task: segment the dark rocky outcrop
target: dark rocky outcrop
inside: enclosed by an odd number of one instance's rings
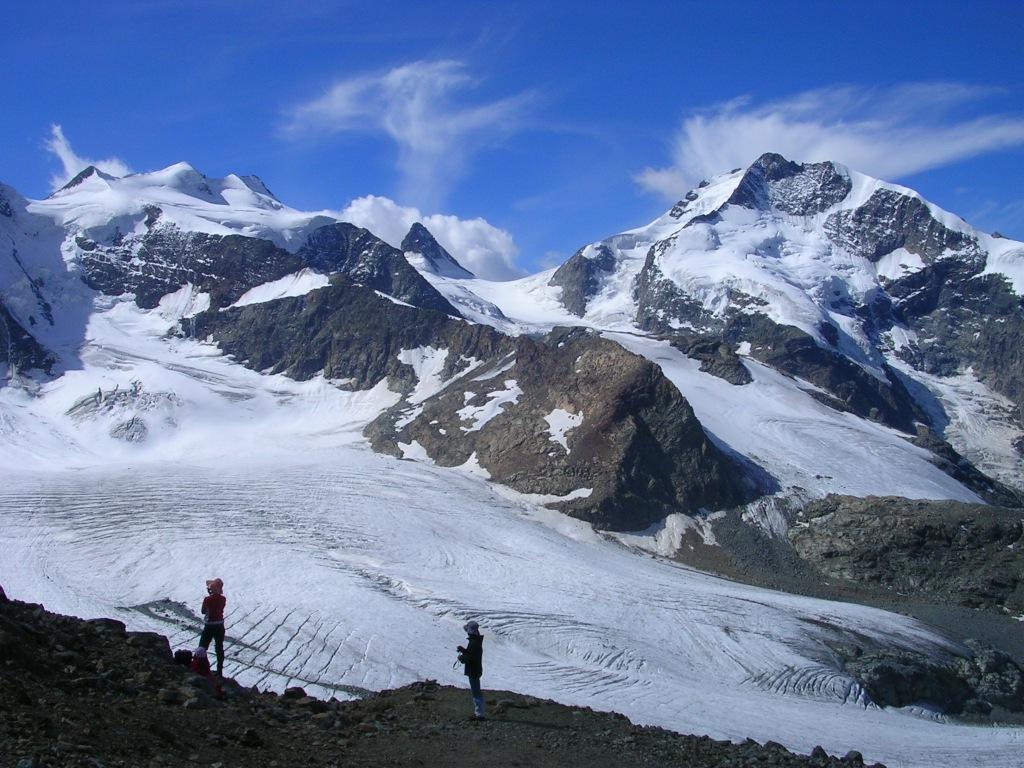
[[[701,362],[700,370],[720,378],[733,385],[745,385],[754,380],[731,344],[719,338],[708,336],[689,337],[685,336],[673,336],[668,338],[672,345],[688,356]]]
[[[289,252],[264,239],[237,235],[214,235],[198,232],[185,232],[161,221],[161,209],[152,206],[147,213],[145,235],[124,236],[116,232],[104,243],[79,235],[77,241],[84,280],[91,287],[109,295],[134,294],[140,307],[154,308],[162,297],[188,283],[209,294],[212,309],[227,307],[251,288],[309,267],[326,274],[341,273],[360,283],[413,305],[458,316],[458,312],[407,262],[402,253],[364,229],[342,222],[326,225],[314,230],[297,253]]]
[[[985,259],[943,259],[890,284],[887,289],[901,320],[917,333],[917,343],[900,351],[902,357],[917,368],[941,376],[953,375],[969,367],[982,381],[1017,404],[1022,425],[1024,425],[1024,343],[1024,298],[1015,294],[1005,278],[996,274],[981,275]]]
[[[846,671],[861,682],[872,701],[879,705],[898,707],[921,705],[938,708],[942,712],[955,715],[1000,717],[1024,712],[1024,674],[1019,666],[1006,654],[968,640],[969,655],[938,659],[900,650],[883,650],[864,653],[859,649],[839,649]]]
[[[863,768],[860,753],[831,758],[818,746],[812,758],[794,754],[777,744],[733,743],[634,725],[622,715],[563,705],[514,692],[487,690],[488,721],[477,722],[467,719],[467,692],[428,680],[346,701],[316,699],[295,684],[282,694],[245,688],[226,678],[223,697],[218,697],[209,682],[172,663],[168,639],[153,633],[127,632],[123,623],[106,619],[87,621],[46,612],[42,606],[8,600],[0,593],[0,768],[57,768],[67,766],[205,765],[209,766],[344,765],[349,767],[442,765],[463,768],[519,764],[514,755],[528,755],[522,762],[540,768],[627,768],[656,765],[668,768],[726,768],[752,764],[769,768]]]
[[[985,502],[998,506],[1019,508],[1024,507],[1024,492],[1018,490],[987,476],[953,448],[948,442],[923,425],[919,425],[917,435],[910,440],[916,445],[930,451],[933,455],[932,462],[946,473],[980,496]]]
[[[588,302],[598,291],[604,278],[614,271],[616,264],[615,256],[609,247],[603,243],[582,248],[556,270],[547,284],[561,288],[560,301],[567,310],[580,317],[585,315]]]
[[[806,506],[801,517],[807,522],[789,530],[789,539],[798,555],[825,576],[882,589],[952,602],[959,605],[1017,615],[1024,612],[1024,531],[1019,510],[949,501],[917,501],[893,497],[860,499],[851,497],[831,496]]]
[[[965,255],[976,254],[978,250],[976,242],[967,234],[948,228],[933,216],[927,204],[919,198],[888,189],[877,189],[865,203],[856,209],[840,211],[829,216],[824,225],[824,231],[835,244],[854,254],[875,262],[900,247],[918,255],[927,263],[931,263],[948,251],[960,252]]]
[[[157,223],[158,217],[153,219],[154,224],[145,235],[128,237],[115,236],[111,244],[100,244],[80,234],[76,241],[80,251],[79,260],[85,281],[91,288],[110,295],[134,294],[139,307],[154,308],[163,296],[189,283],[210,294],[212,308],[229,306],[253,286],[278,279],[300,270],[305,266],[301,259],[265,240],[237,235],[220,236],[196,232],[184,232],[171,225]]]
[[[52,354],[39,343],[32,334],[23,327],[8,310],[0,298],[0,364],[6,364],[9,369],[20,371],[39,370],[48,372],[54,364],[55,360]]]
[[[326,274],[341,273],[362,284],[420,308],[442,312],[455,317],[460,316],[456,309],[407,262],[402,251],[394,248],[368,231],[345,222],[339,222],[319,228],[310,234],[305,244],[299,249],[298,254],[304,264]]]
[[[640,529],[674,511],[727,507],[752,495],[742,479],[745,473],[708,440],[688,404],[655,365],[592,333],[560,330],[544,340],[506,337],[488,326],[474,325],[434,312],[399,305],[336,274],[330,286],[297,297],[200,314],[187,324],[188,333],[213,340],[226,352],[252,369],[286,374],[302,381],[320,373],[350,389],[367,389],[386,379],[391,390],[408,394],[418,382],[413,367],[399,358],[405,352],[430,348],[444,355],[440,379],[457,382],[419,405],[404,402],[379,418],[368,430],[375,449],[401,455],[400,443],[418,442],[433,460],[445,466],[464,465],[472,455],[493,479],[524,492],[564,496],[584,488],[592,489],[589,497],[569,499],[558,505],[563,511],[607,528]],[[522,395],[477,431],[471,428],[478,416],[465,416],[514,388],[506,382],[514,380]],[[567,448],[552,439],[545,417],[558,409],[583,421],[566,436]]]
[[[801,164],[790,161],[775,153],[765,153],[749,167],[727,203],[757,210],[773,209],[790,215],[807,216],[822,212],[843,200],[849,193],[852,186],[849,177],[838,170],[834,163],[828,162]]]
[[[430,232],[420,222],[413,224],[401,244],[401,251],[409,253],[418,253],[423,257],[426,268],[430,271],[441,276],[457,278],[472,278],[473,274],[467,270],[445,249],[441,246]]]
[[[398,304],[341,275],[333,276],[330,285],[302,296],[199,314],[186,325],[187,333],[202,338],[211,337],[225,352],[254,370],[282,373],[301,381],[322,373],[329,379],[345,381],[342,386],[355,390],[371,388],[386,377],[395,391],[408,391],[416,382],[412,369],[397,358],[401,351],[430,346],[449,350],[443,375],[449,378],[466,367],[462,358],[493,359],[510,351],[513,342],[489,326],[473,325],[436,312]]]
[[[659,257],[675,242],[671,238],[654,245],[649,249],[645,262],[636,279],[633,291],[637,307],[636,322],[641,329],[650,332],[666,334],[677,333],[679,328],[687,328],[696,332],[711,333],[720,331],[724,325],[723,321],[705,308],[702,302],[682,291],[679,286],[665,275],[660,266]],[[723,285],[723,292],[732,305],[738,308],[743,306],[747,297],[739,296],[729,288]]]
[[[582,329],[557,329],[544,340],[518,337],[509,356],[477,369],[426,402],[415,416],[402,420],[404,405],[380,417],[368,430],[376,449],[399,454],[399,444],[418,443],[435,462],[445,466],[463,465],[472,458],[496,481],[524,492],[570,497],[551,506],[607,529],[636,531],[674,512],[724,508],[750,497],[754,491],[743,481],[744,471],[709,441],[689,405],[656,365]],[[506,401],[503,408],[480,426],[476,425],[488,402]],[[560,434],[551,425],[550,419],[573,426]],[[570,498],[583,489],[589,489],[589,496]]]
[[[928,417],[900,381],[883,362],[880,367],[887,375],[887,381],[883,381],[835,350],[821,345],[812,336],[793,326],[777,324],[765,315],[757,313],[739,313],[731,319],[723,333],[723,338],[734,346],[745,341],[751,345],[750,356],[776,369],[805,380],[831,394],[821,400],[831,407],[849,411],[865,418],[881,422],[905,432],[916,433],[916,423],[928,423]]]

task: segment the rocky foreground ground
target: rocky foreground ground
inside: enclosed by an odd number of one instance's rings
[[[863,766],[858,752],[837,759],[818,747],[811,756],[796,756],[777,744],[736,744],[633,725],[623,715],[573,708],[510,692],[489,692],[490,717],[481,723],[469,719],[468,692],[426,681],[351,702],[321,701],[294,687],[282,695],[246,689],[227,679],[223,698],[218,698],[208,681],[173,663],[167,639],[154,633],[127,632],[122,623],[108,619],[83,620],[46,612],[42,606],[8,600],[0,589],[0,768],[135,766],[207,766],[214,768],[237,766],[541,766],[601,768],[615,766],[684,766],[691,768],[750,766]]]

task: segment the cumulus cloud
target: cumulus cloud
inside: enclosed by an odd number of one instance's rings
[[[443,214],[425,215],[416,207],[402,206],[387,197],[369,195],[352,200],[346,208],[338,213],[339,218],[369,230],[393,246],[398,248],[412,225],[419,221],[433,234],[437,241],[465,267],[481,278],[492,280],[507,280],[521,277],[522,273],[515,265],[517,250],[512,235],[507,231],[494,226],[481,218],[465,219]]]
[[[670,166],[644,169],[634,177],[642,187],[673,201],[703,178],[748,165],[761,154],[770,150],[799,161],[835,160],[870,175],[891,180],[1003,148],[1024,144],[1024,117],[989,114],[965,118],[952,114],[959,108],[972,105],[993,94],[993,89],[958,83],[916,83],[879,90],[845,86],[808,91],[786,99],[758,104],[747,98],[736,99],[687,116],[672,140]]]
[[[61,170],[52,175],[50,181],[51,189],[56,190],[63,186],[82,170],[91,165],[109,174],[116,176],[123,176],[133,173],[128,165],[116,156],[100,160],[88,159],[77,154],[64,134],[62,126],[54,123],[51,127],[51,134],[45,143],[46,149],[58,158],[62,166]]]
[[[521,94],[495,101],[466,103],[457,98],[477,84],[464,63],[451,60],[414,62],[382,72],[357,76],[336,82],[320,97],[296,107],[290,112],[282,134],[293,139],[356,132],[384,133],[394,141],[398,149],[397,165],[401,176],[400,197],[428,210],[438,207],[454,182],[462,175],[471,156],[484,147],[495,143],[522,127],[523,116],[532,98],[530,94]]]

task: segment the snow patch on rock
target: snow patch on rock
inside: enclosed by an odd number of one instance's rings
[[[549,439],[561,445],[567,454],[571,452],[568,446],[566,434],[582,424],[583,420],[583,411],[573,414],[561,408],[557,408],[543,418],[548,425]]]
[[[276,300],[281,298],[303,296],[314,290],[327,286],[329,282],[328,276],[307,268],[281,278],[254,287],[245,292],[230,308],[246,306]]]
[[[517,403],[519,398],[523,393],[514,379],[504,381],[506,388],[502,390],[498,390],[487,394],[488,401],[484,405],[478,406],[468,405],[456,412],[462,421],[474,420],[472,427],[461,427],[463,432],[471,432],[480,430],[490,421],[501,413],[506,405]],[[475,396],[472,392],[466,392],[466,403]]]
[[[397,356],[399,361],[412,367],[418,381],[411,393],[406,397],[407,401],[413,404],[418,404],[440,391],[445,385],[441,375],[449,352],[447,349],[440,349],[428,346],[405,350],[401,350]]]

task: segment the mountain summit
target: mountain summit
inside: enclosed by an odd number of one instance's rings
[[[439,276],[457,279],[465,279],[474,278],[473,274],[461,266],[455,258],[437,242],[433,236],[420,222],[413,224],[401,244],[401,250],[406,253],[406,258],[418,268],[424,271],[428,271]]]

